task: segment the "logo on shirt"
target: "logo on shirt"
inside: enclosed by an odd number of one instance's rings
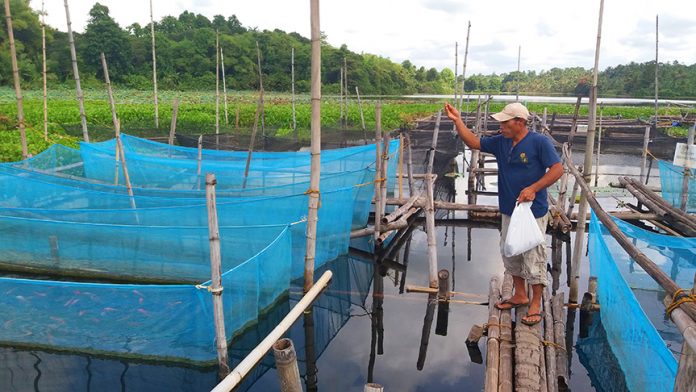
[[[529,163],[528,162],[528,159],[525,153],[523,152],[522,152],[519,157],[521,162],[525,164]]]

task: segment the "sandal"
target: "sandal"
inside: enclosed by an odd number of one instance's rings
[[[499,310],[510,310],[521,306],[525,306],[529,304],[529,301],[522,303],[518,303],[512,302],[508,299],[495,303],[494,307]],[[509,308],[508,306],[502,307],[500,307],[504,305],[509,305]]]
[[[526,325],[529,326],[533,326],[540,323],[543,318],[543,312],[538,312],[540,313],[529,313],[525,316],[521,318],[521,322]],[[531,318],[535,318],[534,319],[533,321],[528,320]]]

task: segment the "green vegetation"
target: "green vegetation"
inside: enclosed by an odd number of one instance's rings
[[[310,40],[294,32],[260,30],[243,26],[235,15],[227,17],[217,15],[211,20],[202,15],[186,11],[177,16],[166,16],[155,22],[157,49],[158,86],[163,90],[212,90],[215,85],[215,44],[216,30],[220,32],[220,45],[225,55],[225,72],[229,89],[235,91],[252,91],[258,88],[256,45],[257,41],[262,54],[262,71],[266,91],[289,92],[291,88],[291,48],[295,48],[296,91],[309,93]],[[98,3],[90,10],[88,24],[83,34],[74,34],[83,87],[100,88],[103,80],[99,53],[104,52],[109,63],[111,79],[117,87],[148,91],[152,87],[151,26],[130,25],[122,29],[110,15],[108,8]],[[454,88],[454,72],[446,68],[441,71],[420,67],[407,60],[399,64],[377,55],[353,53],[344,45],[336,49],[324,42],[322,49],[322,78],[324,94],[338,94],[340,69],[347,62],[349,91],[354,92],[357,86],[364,95],[451,94]],[[587,92],[587,81],[591,80],[591,71],[579,67],[486,75],[478,74],[468,76],[465,82],[466,91],[480,93],[515,92],[519,84],[520,93],[538,95],[574,95]],[[38,14],[30,9],[28,0],[10,0],[12,10],[20,71],[24,88],[37,89],[41,88],[41,27]],[[646,98],[654,96],[654,61],[610,67],[599,73],[599,88],[603,96]],[[49,85],[52,90],[57,86],[72,87],[72,72],[67,33],[47,26],[47,61]],[[685,65],[675,62],[659,64],[660,98],[693,98],[696,81],[696,64]],[[11,70],[4,14],[4,9],[0,9],[0,69]],[[0,74],[0,86],[10,86],[13,80],[10,71]]]

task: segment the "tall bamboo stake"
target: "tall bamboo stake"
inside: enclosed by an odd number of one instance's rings
[[[195,189],[200,189],[200,182],[202,166],[202,143],[203,135],[201,134],[198,139],[197,148],[198,148],[197,153],[197,188]]]
[[[215,45],[216,51],[216,89],[215,112],[215,131],[216,135],[219,134],[219,100],[220,96],[219,91],[219,69],[220,61],[219,38],[219,33],[216,29],[216,41]]]
[[[463,64],[462,69],[462,93],[460,98],[459,107],[460,112],[461,112],[464,96],[466,90],[465,86],[466,76],[466,70],[468,55],[469,41],[471,25],[470,21],[468,21],[467,34]]]
[[[74,40],[72,31],[69,11],[68,0],[64,0],[64,5],[66,13],[67,26],[70,49],[72,65],[76,87],[76,93],[78,102],[84,141],[89,142],[89,137],[84,106],[84,96],[81,87]]]
[[[159,121],[158,98],[157,79],[156,56],[156,42],[154,26],[153,8],[153,4],[152,0],[150,0],[150,6],[151,28],[151,41],[153,69],[153,79],[154,101],[154,110],[155,128],[159,128]]]
[[[459,42],[455,41],[455,63],[454,70],[455,74],[454,83],[454,97],[453,102],[456,104],[458,101],[458,79],[457,81],[458,75],[458,43]]]
[[[120,134],[120,121],[117,120],[115,129],[116,133],[117,150],[120,154],[123,171],[128,194],[130,198],[130,203],[132,208],[135,209],[137,208],[131,183],[124,150],[121,139]],[[136,214],[136,219],[139,223],[138,217]]]
[[[228,98],[226,86],[225,68],[224,61],[224,56],[222,46],[219,50],[220,54],[221,68],[221,73],[223,89],[223,104],[224,110],[225,126],[229,125],[228,106]]]
[[[259,88],[261,93],[260,96],[260,117],[262,134],[264,138],[264,145],[265,143],[265,139],[266,135],[265,130],[265,126],[264,93],[263,81],[261,63],[261,54],[259,46],[258,41],[256,41],[257,56],[257,60],[259,79]]]
[[[593,75],[593,82],[590,97],[588,124],[586,139],[584,169],[583,173],[585,182],[589,183],[592,171],[592,153],[594,145],[594,141],[596,122],[596,111],[599,58],[604,0],[600,0],[599,14]],[[586,216],[588,204],[587,199],[588,196],[583,189],[579,206],[577,229],[573,254],[570,288],[569,293],[569,302],[573,303],[577,303],[578,295],[578,286],[580,266],[580,261],[585,248],[584,245],[584,240]],[[568,163],[572,166],[572,161]]]
[[[228,361],[227,346],[227,339],[225,329],[223,305],[222,295],[223,289],[221,282],[221,263],[220,240],[216,202],[215,186],[217,182],[214,173],[206,173],[206,197],[208,216],[208,223],[210,243],[211,284],[208,289],[213,296],[213,300],[215,331],[215,337],[219,370],[218,374],[222,378],[226,377],[230,372]]]
[[[344,56],[344,73],[343,71],[344,77],[344,89],[343,89],[345,96],[345,120],[347,126],[348,118],[349,94],[348,85],[348,77],[347,60]]]
[[[310,0],[311,24],[311,109],[312,113],[311,124],[311,167],[308,214],[307,223],[305,266],[304,275],[304,292],[306,293],[313,287],[316,244],[316,236],[318,216],[319,200],[321,137],[321,47],[319,0]]]
[[[374,205],[375,215],[374,231],[375,246],[381,233],[381,218],[384,214],[383,207],[381,187],[383,181],[382,174],[381,144],[382,140],[381,129],[381,102],[377,101],[375,108],[375,145],[376,157],[375,166]]]
[[[658,20],[659,16],[656,14],[655,35],[655,94],[655,98],[654,102],[655,110],[655,119],[654,123],[655,129],[657,132],[658,114],[658,95],[659,91],[658,84],[658,72],[659,66],[658,59],[659,35],[658,37],[659,25]]]
[[[295,75],[294,58],[295,52],[293,46],[291,49],[291,97],[293,129],[294,138],[296,143],[298,143],[298,133],[296,119],[295,94]]]
[[[434,190],[434,183],[432,173],[436,149],[442,112],[439,111],[437,117],[430,150],[428,164],[426,174],[426,210],[425,208],[427,234],[429,269],[429,284],[432,289],[438,287],[437,247],[435,233]]]
[[[358,102],[359,109],[361,120],[361,122],[363,133],[365,144],[367,143],[366,130],[365,122],[362,104],[359,92],[358,86],[355,86],[356,95]]]
[[[489,392],[493,392],[498,391],[499,382],[500,346],[500,330],[499,323],[501,311],[494,306],[499,300],[500,296],[500,282],[498,276],[493,276],[489,283],[489,305],[488,328],[486,363],[484,387],[484,391]]]
[[[519,98],[520,80],[519,82],[520,77],[520,73],[521,53],[521,46],[522,45],[518,46],[518,54],[517,71],[516,80],[517,78],[516,95],[516,102],[519,102]]]
[[[10,45],[11,58],[14,84],[17,104],[18,125],[21,139],[22,158],[26,159],[28,155],[27,141],[25,127],[25,123],[22,92],[21,91],[19,73],[14,40],[11,13],[9,0],[5,0],[4,2],[8,34]]]
[[[103,73],[105,78],[112,117],[112,122],[114,126],[115,136],[120,138],[120,128],[116,110],[109,76],[108,69],[105,57],[103,52],[100,53],[100,57],[103,69]],[[114,185],[118,185],[119,181],[119,174],[121,155],[121,149],[122,147],[120,143],[116,143],[115,160]]]
[[[48,120],[47,97],[47,74],[46,45],[45,22],[45,18],[44,1],[42,1],[41,21],[42,37],[42,67],[43,89],[43,103],[44,125],[44,140],[48,142]]]
[[[343,87],[344,85],[343,80],[344,76],[343,71],[344,71],[342,67],[340,68],[339,97],[339,106],[340,110],[339,121],[342,128],[344,127],[344,116]]]
[[[172,109],[172,115],[170,127],[170,131],[169,135],[168,142],[169,145],[173,145],[175,134],[176,136],[176,128],[177,120],[179,105],[179,100],[178,98],[174,98]]]
[[[640,169],[640,177],[641,183],[646,183],[646,174],[647,162],[648,150],[650,134],[650,126],[646,124],[644,132],[643,144],[641,164]]]
[[[597,151],[595,159],[595,169],[594,186],[596,187],[598,186],[599,164],[601,152],[601,146],[602,134],[603,130],[602,128],[603,114],[603,110],[600,105],[599,127],[597,136],[598,138],[597,147]],[[559,199],[560,202],[560,196]]]
[[[685,165],[684,170],[684,175],[682,185],[682,191],[681,195],[680,208],[682,211],[686,211],[689,195],[689,182],[690,172],[689,165]],[[690,156],[688,151],[694,147],[694,134],[696,130],[696,122],[691,128],[690,128],[688,132],[687,143],[687,147],[686,151],[687,153],[687,157]]]

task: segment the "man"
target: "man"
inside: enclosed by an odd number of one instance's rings
[[[510,103],[500,112],[492,115],[492,118],[500,122],[500,135],[479,139],[463,122],[458,111],[447,102],[444,108],[448,117],[454,121],[459,135],[468,147],[492,154],[496,157],[498,168],[498,182],[499,206],[501,213],[501,254],[511,216],[517,202],[533,201],[531,209],[541,230],[545,233],[549,218],[546,188],[559,179],[563,172],[559,157],[550,141],[546,136],[528,131],[527,126],[530,111],[520,103]],[[528,314],[521,319],[524,324],[535,325],[542,320],[541,301],[543,287],[547,284],[546,255],[545,243],[534,248],[520,255],[512,257],[502,256],[505,268],[513,277],[514,293],[512,297],[501,301],[495,304],[496,308],[505,310],[529,304]],[[532,284],[531,302],[527,294],[526,283]]]

